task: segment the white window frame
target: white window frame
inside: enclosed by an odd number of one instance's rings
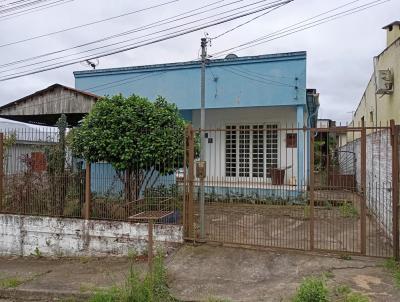
[[[267,172],[267,126],[275,126],[275,128],[279,128],[279,122],[263,122],[257,123],[253,122],[249,123],[243,122],[239,123],[235,122],[227,122],[225,125],[226,130],[229,127],[235,126],[236,136],[236,176],[227,176],[227,139],[225,135],[224,140],[224,175],[227,180],[238,181],[270,181],[271,179]],[[240,136],[240,126],[249,126],[251,131],[249,131],[250,136],[249,147],[249,176],[239,176],[240,170],[239,154]],[[254,174],[253,168],[254,168],[253,140],[254,138],[253,134],[254,126],[263,126],[263,176],[253,176]],[[277,135],[276,136],[277,141],[276,144],[276,166],[278,167],[280,161],[281,143],[280,133],[279,130],[276,130]]]

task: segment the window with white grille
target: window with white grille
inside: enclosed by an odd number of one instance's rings
[[[227,128],[225,140],[225,146],[226,176],[229,177],[236,177],[237,154],[237,139],[236,126],[229,126],[225,127]]]
[[[255,125],[230,125],[226,127],[225,146],[225,174],[227,177],[256,178],[270,177],[269,169],[278,167],[278,136],[277,125],[273,124],[263,125],[265,124],[257,124]]]

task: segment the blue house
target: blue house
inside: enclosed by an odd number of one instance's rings
[[[206,69],[206,123],[207,149],[206,153],[207,165],[207,178],[219,181],[225,187],[229,187],[229,183],[251,182],[255,188],[268,188],[272,186],[270,168],[285,169],[284,186],[297,187],[306,185],[309,159],[308,132],[302,128],[313,126],[316,120],[318,108],[318,95],[315,90],[306,90],[306,52],[293,52],[254,56],[239,57],[230,55],[224,59],[209,60]],[[200,128],[200,64],[197,60],[187,62],[80,71],[74,72],[76,89],[87,91],[100,95],[112,95],[121,93],[126,96],[134,94],[154,99],[159,95],[176,104],[185,119],[192,122],[194,128]],[[221,131],[211,129],[226,129]]]

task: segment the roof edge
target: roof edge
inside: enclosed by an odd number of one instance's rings
[[[100,99],[101,97],[97,95],[90,92],[84,91],[57,83],[54,84],[49,86],[43,89],[37,91],[33,93],[16,100],[13,101],[2,106],[0,106],[0,109],[4,109],[15,105],[23,101],[41,94],[45,92],[59,87],[59,88],[63,88],[77,93],[82,94],[95,99]]]
[[[108,68],[104,69],[88,70],[74,71],[73,73],[75,77],[86,76],[92,76],[101,74],[114,73],[121,73],[133,71],[151,71],[159,69],[167,69],[188,68],[200,66],[198,59],[193,61],[188,61],[172,63],[156,64],[134,66],[126,67]],[[211,60],[212,63],[217,65],[232,64],[241,62],[264,61],[275,61],[287,59],[306,59],[307,55],[307,51],[299,51],[297,52],[292,52],[271,54],[252,56],[246,56],[234,58],[226,59],[227,58]]]

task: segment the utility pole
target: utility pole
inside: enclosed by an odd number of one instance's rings
[[[201,241],[205,240],[205,189],[204,187],[206,167],[205,160],[205,133],[203,132],[205,128],[205,74],[207,51],[207,38],[202,38],[201,41],[201,95],[200,123],[200,142],[201,146],[200,155],[200,164],[198,167],[199,171],[200,166],[204,173],[199,173],[200,179],[200,199],[199,203],[200,207],[200,239]]]

